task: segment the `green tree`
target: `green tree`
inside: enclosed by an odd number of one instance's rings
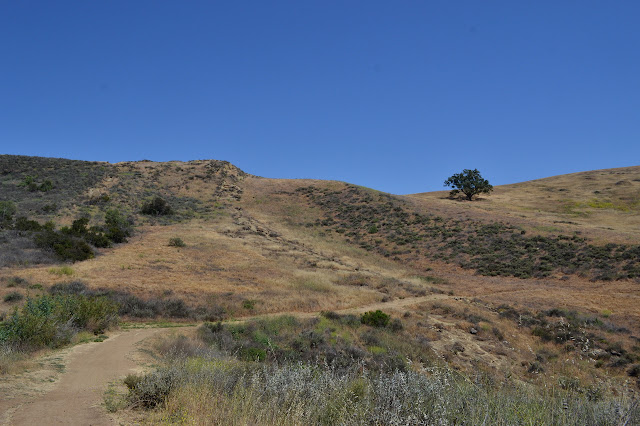
[[[450,196],[454,196],[461,192],[465,195],[468,200],[471,201],[473,196],[482,193],[489,193],[493,190],[493,186],[485,179],[481,175],[477,169],[472,170],[468,169],[464,169],[462,173],[455,174],[448,178],[444,183],[445,186],[455,188],[450,191]]]

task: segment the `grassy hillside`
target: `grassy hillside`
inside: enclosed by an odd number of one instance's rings
[[[0,232],[0,310],[6,317],[28,297],[65,294],[74,297],[102,298],[118,306],[120,316],[128,320],[214,321],[286,314],[296,319],[285,336],[271,336],[257,325],[249,331],[218,331],[222,337],[197,343],[232,355],[249,351],[263,361],[291,360],[298,345],[313,345],[313,335],[322,340],[322,357],[348,352],[372,366],[392,353],[410,372],[437,366],[462,370],[464,378],[481,374],[499,382],[505,377],[543,387],[568,386],[580,395],[575,404],[591,392],[629,394],[637,391],[636,372],[640,363],[640,237],[637,224],[638,167],[575,174],[495,188],[495,194],[472,203],[450,200],[442,193],[396,196],[340,182],[267,179],[250,175],[225,162],[213,160],[158,163],[145,161],[114,164],[0,155],[0,202],[12,202],[16,211]],[[366,311],[379,309],[399,321],[406,347],[385,334],[368,338],[365,329],[340,322],[343,314],[357,319]],[[92,258],[74,263],[61,261],[55,250],[38,244],[37,235],[48,232],[89,244]],[[99,236],[109,236],[112,211],[133,231],[127,238],[95,246]],[[141,213],[158,196],[168,205],[172,214]],[[317,320],[321,311],[337,311],[336,317]],[[506,391],[488,386],[485,395]],[[348,374],[343,380],[360,380]],[[563,208],[571,198],[573,208]]]
[[[421,205],[429,206],[446,215],[469,215],[476,218],[506,221],[520,225],[533,232],[546,233],[567,233],[578,232],[585,236],[605,242],[624,242],[634,244],[640,239],[640,166],[575,173],[508,185],[497,186],[492,194],[475,203],[451,202],[446,191],[411,195],[410,198]]]

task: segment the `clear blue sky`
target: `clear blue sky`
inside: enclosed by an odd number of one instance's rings
[[[338,179],[398,194],[442,189],[443,180],[464,168],[477,168],[495,185],[591,169],[640,165],[640,3],[636,1],[444,1],[162,1],[22,1],[0,0],[0,153],[49,156],[112,162],[145,159],[160,161],[213,158],[230,161],[246,171],[266,177]]]

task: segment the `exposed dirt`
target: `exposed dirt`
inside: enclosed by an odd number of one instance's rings
[[[0,419],[3,425],[36,425],[40,424],[91,425],[110,425],[115,423],[102,405],[104,391],[109,381],[125,375],[140,366],[141,356],[137,349],[142,340],[167,330],[155,328],[122,331],[103,342],[82,344],[50,356],[42,360],[44,369],[9,379],[1,383],[0,412],[4,413]]]

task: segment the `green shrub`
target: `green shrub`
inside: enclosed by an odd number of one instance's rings
[[[14,229],[21,231],[39,231],[43,228],[38,222],[33,220],[28,220],[26,217],[22,216],[17,218],[14,225]]]
[[[80,330],[87,330],[97,334],[101,333],[109,327],[117,323],[117,305],[103,297],[91,297],[75,295],[44,295],[36,298],[28,298],[24,306],[14,311],[0,326],[0,343],[7,343],[28,349],[35,349],[46,346],[55,347],[69,343],[74,334]]]
[[[43,192],[47,192],[53,189],[53,183],[49,180],[45,180],[40,186],[39,184],[38,190]]]
[[[14,203],[10,201],[0,201],[0,226],[2,226],[4,222],[9,222],[13,220],[13,216],[17,213],[17,209]]]
[[[182,239],[177,237],[172,237],[174,238],[170,238],[168,245],[168,246],[173,247],[185,247],[186,245]]]
[[[62,260],[80,261],[89,259],[94,257],[94,253],[91,247],[82,239],[66,234],[62,231],[58,232],[49,230],[45,230],[37,234],[34,239],[35,243],[41,248],[51,250]]]
[[[170,215],[174,213],[171,207],[165,200],[158,196],[157,195],[154,199],[146,203],[142,206],[141,213],[148,215],[159,216]]]
[[[122,243],[126,242],[128,237],[132,236],[132,222],[128,220],[116,209],[109,209],[105,214],[105,235],[114,243]]]
[[[127,387],[129,390],[133,390],[142,380],[143,376],[141,376],[134,374],[128,374],[123,381],[123,382]]]
[[[361,323],[367,325],[375,327],[385,327],[389,324],[390,320],[390,316],[380,310],[371,311],[364,313],[361,317]]]
[[[261,362],[266,359],[266,352],[263,348],[249,347],[241,347],[239,353],[239,358],[246,361],[252,361]]]
[[[245,309],[252,310],[255,308],[256,302],[255,300],[244,300],[242,303],[243,308]]]
[[[8,303],[19,301],[23,299],[24,297],[21,293],[17,292],[11,292],[7,294],[6,294],[3,300]]]

